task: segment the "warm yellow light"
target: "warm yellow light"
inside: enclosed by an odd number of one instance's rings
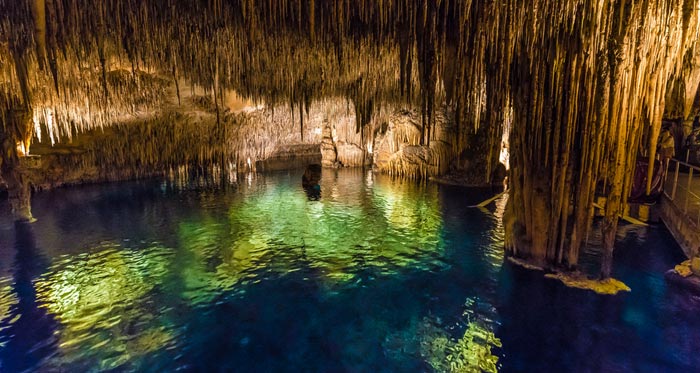
[[[501,149],[499,157],[499,161],[504,164],[507,171],[510,168],[509,163],[509,138],[512,122],[513,110],[511,106],[510,109],[506,111],[506,117],[504,121],[502,137],[501,142]]]
[[[507,141],[506,144],[502,145],[500,154],[499,159],[500,163],[504,164],[507,170],[509,169],[509,151],[507,145]]]
[[[53,110],[47,108],[46,113],[46,123],[52,147],[55,144],[57,135],[58,135],[57,127],[55,126],[54,119]],[[35,133],[40,134],[40,130]]]
[[[16,147],[18,155],[23,156],[27,156],[28,154],[28,152],[26,148],[24,143],[20,141],[19,140],[16,144]]]

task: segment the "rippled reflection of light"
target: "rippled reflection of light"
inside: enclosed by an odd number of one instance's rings
[[[366,187],[370,188],[373,186],[374,182],[374,173],[372,172],[367,172],[367,177],[366,175],[365,181]]]
[[[446,359],[450,372],[477,372],[498,373],[498,357],[491,352],[492,347],[502,347],[501,341],[485,326],[480,325],[478,322],[470,322],[467,327],[463,336],[458,340],[452,344],[448,345]]]
[[[445,266],[441,236],[443,230],[437,188],[420,186],[400,180],[392,181],[379,175],[363,174],[356,178],[336,178],[325,172],[320,184],[323,191],[334,190],[335,197],[310,202],[297,181],[291,184],[252,183],[252,174],[247,178],[251,184],[242,186],[235,198],[222,202],[215,193],[198,192],[200,208],[197,216],[172,223],[176,248],[169,248],[157,243],[145,243],[138,249],[112,242],[94,247],[81,254],[57,258],[47,273],[36,281],[37,293],[42,305],[60,322],[59,336],[61,353],[66,358],[50,367],[60,371],[61,365],[88,364],[102,370],[114,369],[170,346],[179,346],[179,329],[172,327],[164,308],[173,306],[158,304],[161,298],[175,299],[186,308],[208,307],[224,294],[244,294],[251,285],[267,281],[272,276],[286,276],[301,271],[329,293],[347,286],[357,286],[380,276],[400,276],[403,269],[432,271]]]
[[[501,341],[496,336],[489,325],[489,321],[477,318],[466,321],[464,331],[458,339],[454,337],[450,330],[463,327],[445,325],[432,317],[425,317],[419,322],[414,322],[405,330],[391,334],[386,338],[390,345],[389,354],[393,353],[392,349],[402,352],[417,349],[427,365],[437,372],[482,372],[495,373],[499,370],[498,356],[494,355],[492,349],[502,347]]]
[[[496,223],[493,229],[489,230],[486,234],[490,241],[484,252],[485,257],[494,270],[499,270],[503,264],[504,252],[504,246],[503,244],[505,237],[503,222],[504,215],[509,196],[507,192],[494,201],[495,209],[493,213],[495,223]]]
[[[185,276],[186,298],[195,303],[206,302],[222,289],[233,289],[249,281],[255,281],[260,273],[268,271],[273,264],[276,272],[287,273],[298,270],[300,265],[314,268],[319,276],[331,283],[349,281],[356,277],[358,255],[362,257],[362,263],[376,267],[388,275],[402,267],[429,263],[433,252],[439,249],[440,225],[437,194],[433,193],[402,197],[407,191],[405,186],[387,187],[381,190],[372,189],[373,209],[364,208],[353,198],[363,198],[364,193],[355,189],[357,184],[334,183],[333,188],[322,179],[322,189],[332,189],[336,197],[309,202],[301,190],[284,185],[262,190],[234,202],[229,208],[228,228],[213,221],[195,224],[182,223],[179,230],[180,240],[194,262],[188,265]],[[221,259],[214,272],[206,271],[206,264],[217,255]]]
[[[16,306],[18,302],[17,296],[16,295],[12,288],[12,279],[8,277],[0,278],[0,329],[0,333],[1,332],[10,325],[12,320],[4,320],[11,315],[11,311],[12,307]],[[0,341],[0,348],[4,347],[5,341]]]
[[[156,247],[137,252],[129,251],[115,244],[106,244],[95,248],[95,252],[66,257],[54,264],[48,273],[36,282],[37,293],[44,307],[62,323],[60,348],[65,351],[74,351],[73,358],[88,358],[99,351],[99,356],[93,357],[101,370],[114,368],[135,357],[155,351],[166,346],[174,337],[157,323],[150,326],[149,321],[154,315],[142,308],[147,306],[141,303],[147,293],[160,283],[167,273],[168,249]],[[139,323],[141,327],[136,331],[129,331],[128,324]],[[93,346],[89,351],[84,349],[85,345]]]
[[[436,242],[441,224],[439,212],[439,204],[436,190],[426,190],[424,197],[419,197],[407,192],[407,184],[395,182],[393,183],[384,183],[377,185],[373,188],[375,198],[382,200],[382,204],[385,208],[384,213],[387,221],[396,229],[412,232],[422,238],[427,238],[426,242]]]

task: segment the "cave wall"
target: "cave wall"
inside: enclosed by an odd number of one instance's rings
[[[360,134],[360,140],[337,137],[336,160],[347,167],[369,164],[367,137],[374,139],[373,130],[365,127],[393,108],[419,108],[420,139],[413,145],[428,146],[427,153],[436,153],[441,162],[432,162],[429,173],[415,168],[421,175],[437,173],[433,169],[443,169],[445,150],[429,150],[441,109],[446,104],[456,113],[457,133],[479,128],[481,114],[486,108],[482,86],[488,71],[466,53],[472,49],[470,31],[484,11],[479,5],[468,2],[443,3],[403,1],[376,3],[285,1],[272,7],[247,1],[237,2],[190,3],[172,0],[157,4],[136,0],[127,0],[84,6],[78,2],[45,1],[39,8],[32,2],[21,0],[17,3],[0,1],[0,107],[28,106],[35,114],[35,128],[45,128],[52,139],[122,123],[141,113],[162,110],[173,91],[179,103],[188,90],[203,89],[210,95],[217,113],[225,107],[226,90],[233,89],[246,99],[276,107],[288,106],[295,113],[307,112],[312,104],[339,97],[344,97],[355,116],[354,134]],[[448,34],[447,29],[460,30],[459,35]],[[463,141],[463,135],[450,143],[457,145]],[[458,58],[475,63],[453,63]],[[392,170],[397,171],[402,168],[395,161]],[[19,100],[9,100],[10,94],[18,96]],[[470,109],[478,117],[472,120]],[[479,47],[483,57],[483,42]]]
[[[435,176],[446,172],[454,153],[446,128],[448,124],[444,114],[437,115],[434,136],[439,139],[428,146],[420,146],[420,113],[416,110],[396,109],[390,106],[380,110],[362,130],[357,130],[353,103],[340,98],[314,102],[304,114],[303,141],[299,113],[284,105],[269,107],[242,99],[234,92],[225,92],[224,106],[218,116],[212,97],[199,87],[189,93],[182,93],[177,100],[173,95],[162,110],[138,113],[117,124],[77,133],[67,132],[48,133],[53,128],[45,127],[35,136],[31,154],[40,157],[39,167],[31,171],[29,179],[33,188],[39,190],[65,185],[133,179],[167,175],[183,168],[207,170],[215,169],[230,172],[268,171],[303,167],[312,163],[322,163],[329,167],[375,167],[376,171],[405,176]],[[321,150],[324,137],[332,149],[332,155]]]
[[[327,167],[373,167],[379,172],[410,177],[427,177],[441,175],[448,171],[451,159],[456,157],[456,149],[449,135],[449,113],[440,113],[436,118],[435,140],[428,146],[420,144],[420,115],[417,110],[387,109],[378,114],[361,132],[356,130],[353,105],[340,98],[312,104],[308,113],[304,112],[305,122],[303,142],[300,133],[300,119],[286,105],[270,108],[250,102],[240,102],[231,91],[229,104],[220,115],[219,123],[210,97],[197,94],[181,97],[181,105],[172,105],[166,110],[139,115],[119,124],[70,135],[64,134],[51,139],[46,129],[35,138],[30,154],[40,157],[39,167],[31,172],[31,184],[34,189],[41,190],[65,185],[134,179],[167,175],[182,168],[207,170],[224,166],[225,172],[269,171],[304,167],[312,163],[322,163]],[[321,150],[325,139],[333,150],[330,154]]]
[[[282,151],[297,148],[305,150],[320,144],[321,123],[325,114],[325,106],[333,104],[313,105],[305,116],[307,121],[302,142],[298,117],[293,118],[288,107],[267,108],[261,105],[247,106],[238,111],[227,109],[217,115],[209,96],[195,95],[183,98],[183,105],[156,112],[151,112],[105,128],[83,132],[52,144],[47,140],[35,143],[32,149],[33,154],[41,157],[41,169],[33,173],[32,183],[36,190],[70,184],[103,181],[112,181],[166,175],[183,167],[210,171],[215,168],[230,173],[255,171],[258,164],[269,158],[279,157]]]
[[[664,118],[669,120],[690,121],[692,124],[693,117],[700,112],[700,107],[696,104],[698,89],[700,86],[700,46],[695,45],[689,48],[684,54],[681,73],[669,80],[665,100],[665,107]]]
[[[458,153],[454,139],[449,136],[449,127],[454,125],[450,117],[451,112],[443,110],[435,112],[434,125],[432,139],[428,145],[421,143],[420,113],[416,111],[400,110],[393,113],[385,122],[385,133],[380,127],[375,141],[374,162],[379,171],[394,175],[416,178],[427,178],[445,174],[449,169],[450,163]]]

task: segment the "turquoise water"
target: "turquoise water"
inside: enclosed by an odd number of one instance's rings
[[[700,299],[667,287],[662,273],[683,258],[664,229],[624,227],[618,241],[614,275],[631,286],[633,292],[612,297],[566,288],[557,282],[503,263],[502,198],[485,209],[466,208],[489,196],[486,191],[397,180],[356,170],[324,171],[319,191],[304,192],[297,172],[245,176],[222,187],[199,180],[194,182],[150,181],[69,188],[38,194],[32,202],[37,223],[13,227],[7,215],[0,218],[0,371],[277,371],[368,372],[391,371],[693,371],[700,363],[698,351]],[[594,243],[583,259],[584,266],[595,268],[597,257]]]

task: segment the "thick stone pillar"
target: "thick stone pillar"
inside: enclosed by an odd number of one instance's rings
[[[322,163],[323,167],[338,167],[337,156],[337,151],[335,141],[333,137],[333,131],[329,122],[326,118],[323,123],[323,131],[322,133],[323,137],[321,145]]]
[[[7,185],[11,211],[15,221],[31,222],[35,221],[31,212],[31,192],[29,172],[31,161],[24,155],[28,150],[30,136],[26,135],[31,132],[31,115],[29,110],[23,109],[21,110],[9,110],[5,117],[5,128],[0,129],[0,145],[2,152],[0,156],[0,175]]]
[[[26,176],[16,169],[9,172],[3,172],[3,179],[5,180],[8,187],[8,196],[14,220],[17,221],[32,222],[36,220],[31,213],[31,188]]]

